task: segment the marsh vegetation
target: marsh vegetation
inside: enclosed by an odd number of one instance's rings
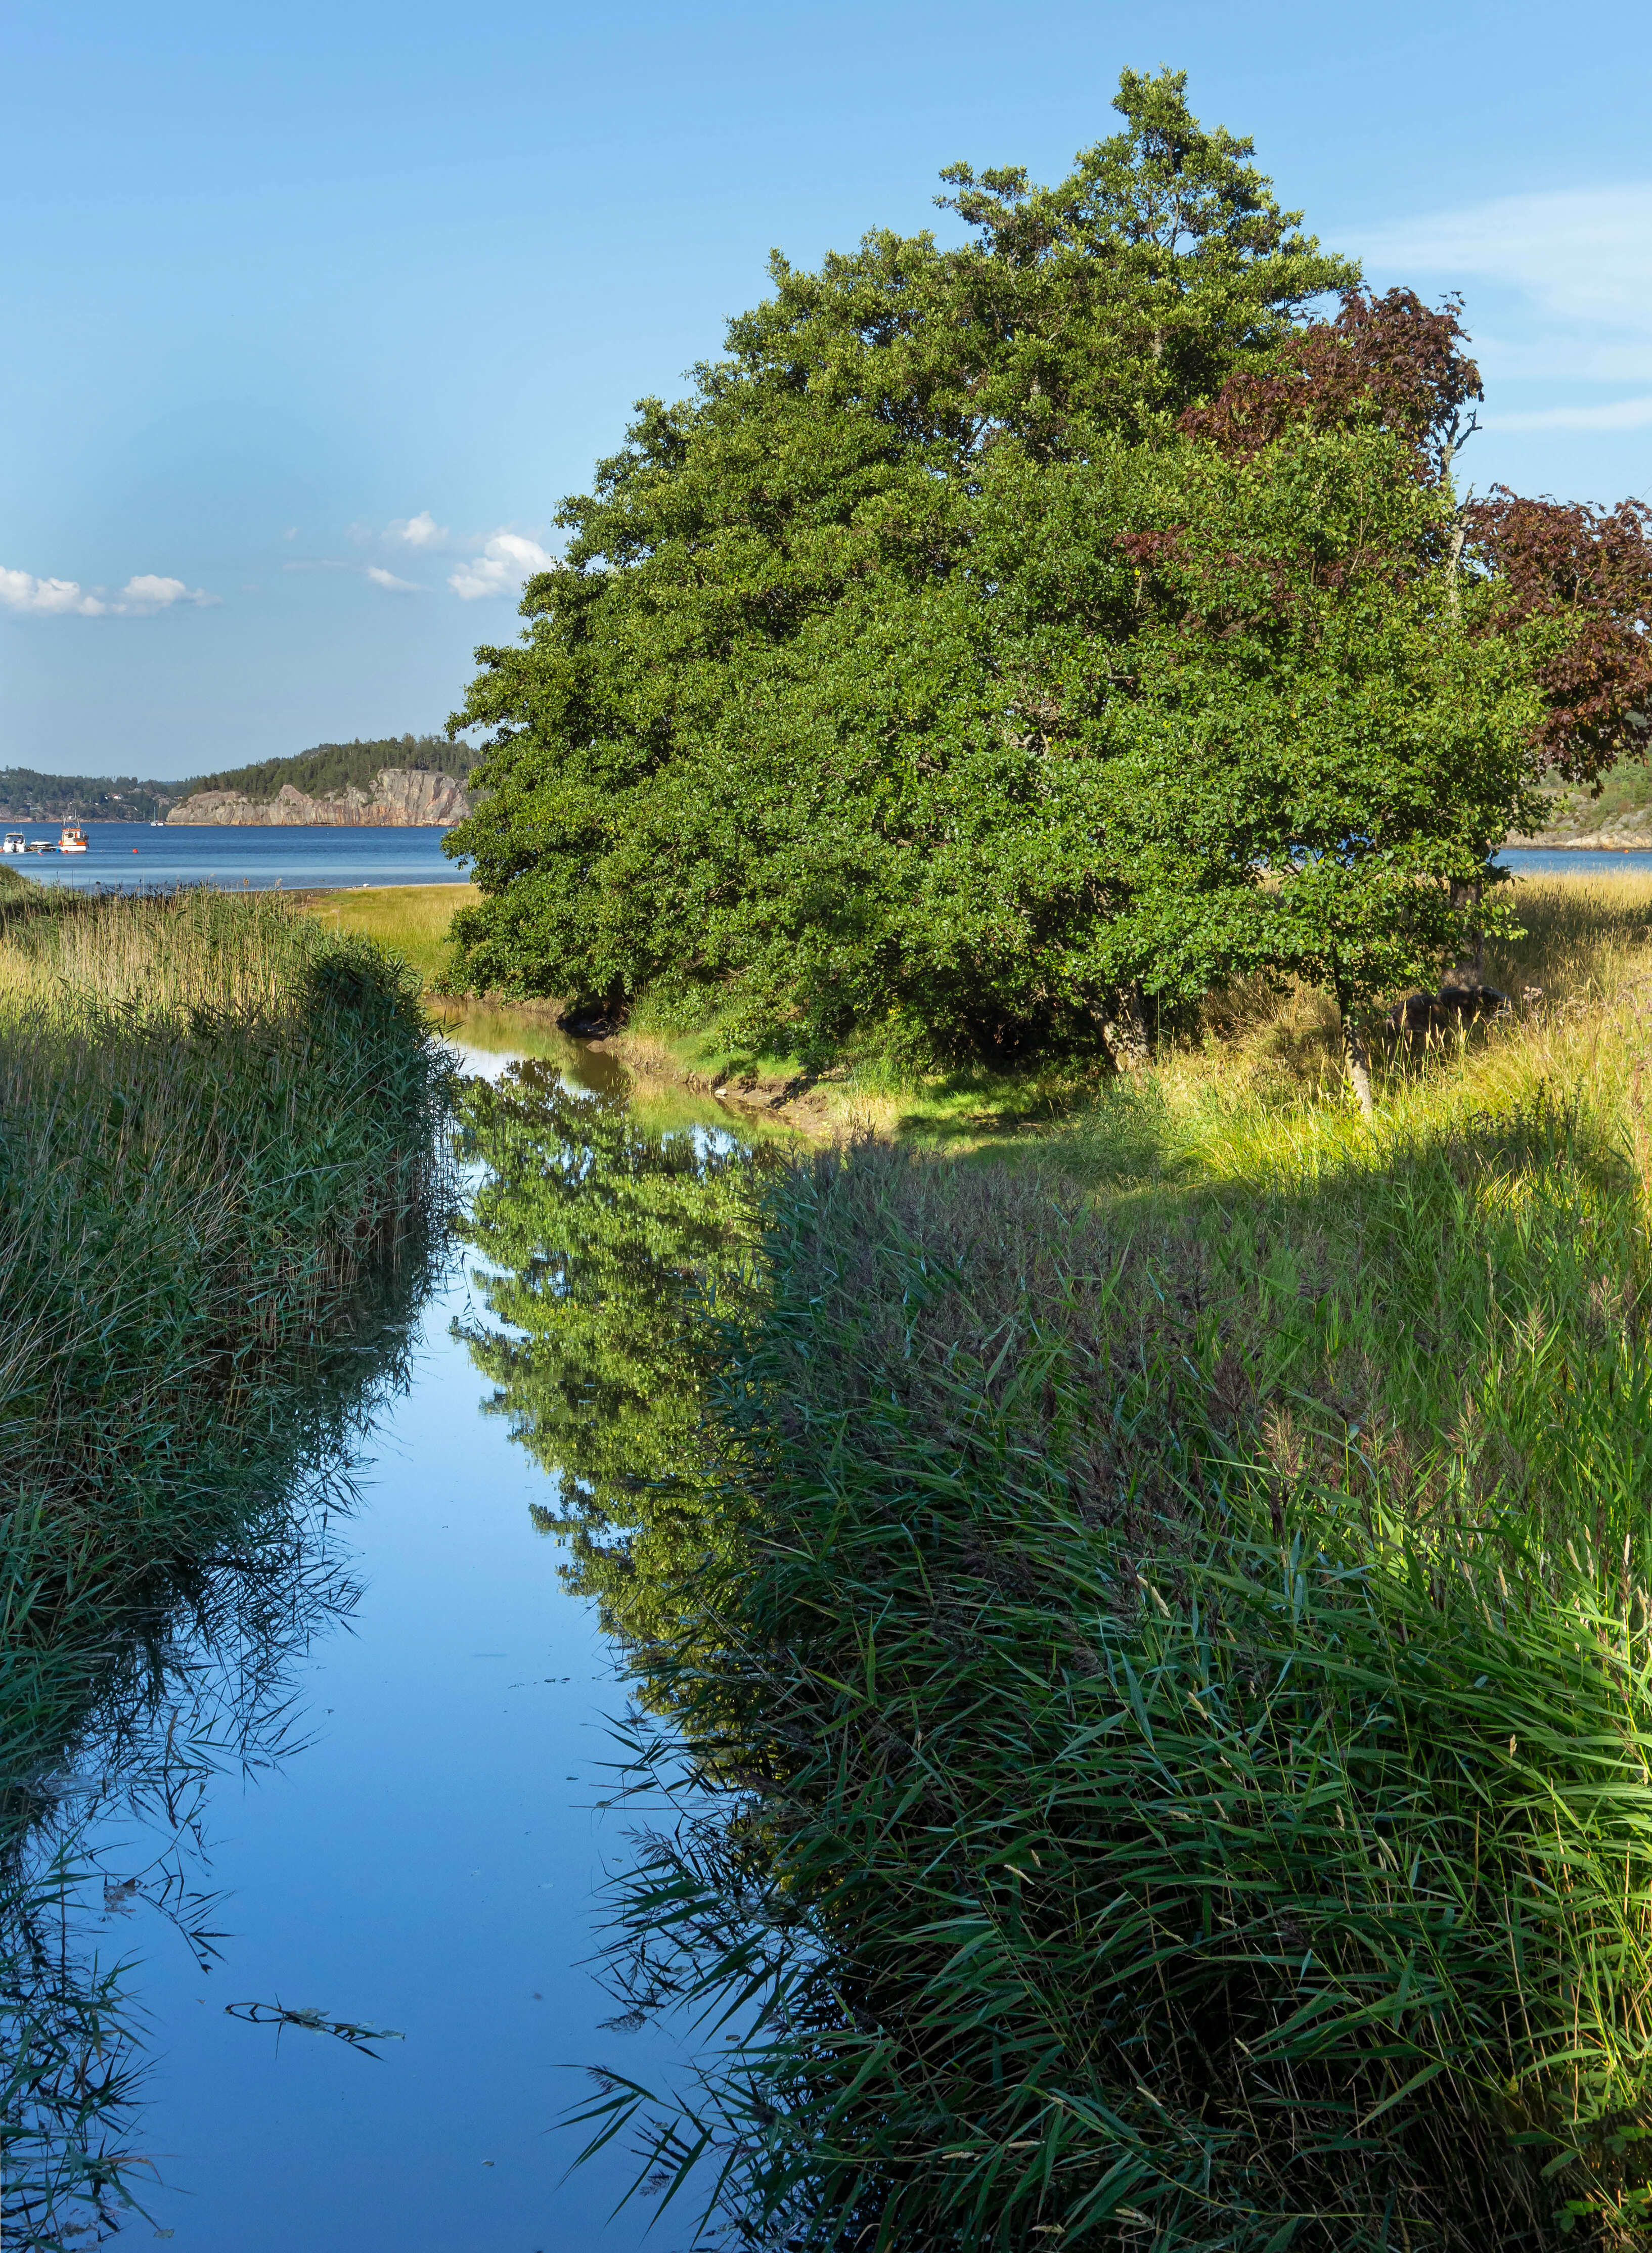
[[[1120,2248],[1637,2248],[1647,2243],[1652,1679],[1646,1507],[1652,1413],[1652,1149],[1641,1068],[1652,994],[1652,887],[1624,880],[1519,886],[1521,938],[1488,966],[1516,1000],[1509,1014],[1376,1058],[1377,1125],[1346,1103],[1335,1008],[1309,987],[1230,987],[1140,1072],[1011,1085],[864,1078],[856,1097],[878,1130],[820,1151],[747,1139],[678,1095],[573,1078],[547,1025],[541,1055],[457,1093],[472,1297],[457,1326],[493,1412],[557,1483],[535,1517],[628,1655],[636,1845],[609,1901],[616,2027],[703,2013],[702,2067],[674,2089],[643,2086],[616,2033],[580,2119],[635,2146],[639,2176],[713,2243],[1022,2250],[1056,2238]],[[27,1280],[50,1383],[13,1392],[36,1505],[13,1520],[7,1759],[12,1829],[10,2001],[28,2075],[7,2102],[13,2203],[44,2246],[74,2199],[119,2199],[120,2101],[136,2091],[117,1997],[24,1915],[73,1832],[54,1793],[87,1742],[125,1744],[134,1789],[185,1788],[188,1743],[277,1725],[280,1636],[254,1666],[247,1623],[293,1575],[295,1622],[338,1593],[304,1510],[400,1350],[438,1177],[436,1063],[401,970],[275,902],[201,900],[25,910],[6,924],[8,1122],[43,1256]],[[156,1685],[192,1632],[231,1654],[223,1710],[161,1731]],[[75,1185],[88,1213],[136,1213],[149,1231],[51,1236]]]

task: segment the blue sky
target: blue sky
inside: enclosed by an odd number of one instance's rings
[[[463,692],[476,644],[510,638],[522,573],[555,543],[554,509],[617,442],[634,397],[680,390],[683,369],[719,347],[725,317],[759,296],[770,245],[806,263],[875,226],[944,225],[929,199],[947,162],[1021,163],[1047,180],[1117,122],[1108,105],[1121,66],[1185,67],[1195,111],[1257,139],[1258,160],[1325,242],[1363,258],[1372,280],[1463,290],[1489,398],[1465,477],[1597,501],[1652,493],[1652,17],[1644,5],[1334,6],[886,0],[882,4],[596,7],[347,0],[142,9],[9,3],[0,13],[0,765],[179,777],[338,738],[439,727]]]

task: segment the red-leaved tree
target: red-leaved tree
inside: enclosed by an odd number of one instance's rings
[[[1632,499],[1608,509],[1522,498],[1498,485],[1488,499],[1455,506],[1448,492],[1437,534],[1396,568],[1447,563],[1450,599],[1455,603],[1459,566],[1474,580],[1482,599],[1466,617],[1468,631],[1506,633],[1537,627],[1544,646],[1537,671],[1544,708],[1533,736],[1537,766],[1569,780],[1593,783],[1620,757],[1652,752],[1652,508]],[[1473,408],[1482,395],[1479,370],[1467,354],[1457,299],[1431,309],[1412,291],[1397,287],[1379,296],[1345,292],[1335,320],[1310,325],[1293,337],[1268,371],[1238,371],[1210,403],[1185,414],[1181,428],[1230,457],[1249,459],[1295,427],[1348,428],[1373,422],[1403,441],[1419,482],[1446,489],[1457,450],[1474,427]]]
[[[1551,625],[1553,646],[1539,665],[1537,678],[1545,701],[1534,743],[1542,765],[1568,780],[1592,783],[1624,755],[1646,756],[1652,740],[1652,511],[1639,500],[1625,500],[1611,510],[1524,499],[1499,485],[1488,499],[1465,508],[1468,558],[1486,577],[1493,600],[1480,629],[1508,631],[1531,624]]]
[[[1377,297],[1356,290],[1344,293],[1335,320],[1310,325],[1293,337],[1269,371],[1237,373],[1210,403],[1183,415],[1180,427],[1230,456],[1249,457],[1277,441],[1293,424],[1345,428],[1372,420],[1406,441],[1418,479],[1436,484],[1447,476],[1453,454],[1472,425],[1472,405],[1483,396],[1479,370],[1460,348],[1467,341],[1455,298],[1432,310],[1411,290],[1397,287]]]

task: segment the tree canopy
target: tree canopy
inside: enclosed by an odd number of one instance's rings
[[[0,767],[0,819],[45,820],[120,820],[149,821],[158,817],[188,788],[185,785],[116,775],[101,777],[51,775],[25,767]]]
[[[729,324],[726,356],[696,369],[687,400],[640,402],[625,445],[562,510],[567,560],[528,585],[521,642],[486,651],[458,724],[489,729],[478,812],[450,837],[485,896],[454,927],[479,983],[614,1007],[645,991],[733,1012],[745,1036],[805,1052],[868,1031],[921,1055],[1003,1054],[1098,1042],[1133,996],[1173,1010],[1225,980],[1259,971],[1326,980],[1348,1008],[1426,969],[1497,910],[1469,903],[1547,761],[1586,779],[1614,756],[1644,678],[1648,524],[1630,509],[1604,520],[1506,498],[1465,511],[1452,475],[1481,388],[1453,305],[1432,310],[1404,289],[1374,298],[1278,204],[1246,142],[1197,124],[1179,73],[1125,74],[1115,103],[1125,122],[1051,189],[1014,170],[950,170],[944,202],[971,230],[961,247],[882,231],[806,273],[774,256],[771,296]]]

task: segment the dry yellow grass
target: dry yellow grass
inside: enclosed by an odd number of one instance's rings
[[[1501,1016],[1418,1049],[1396,1043],[1372,1059],[1377,1112],[1374,1133],[1353,1112],[1342,1076],[1335,1008],[1328,995],[1298,986],[1280,998],[1256,988],[1228,995],[1204,1040],[1162,1051],[1151,1071],[1113,1085],[1053,1137],[1063,1159],[1102,1182],[1299,1180],[1411,1143],[1465,1132],[1474,1120],[1552,1106],[1586,1113],[1632,1163],[1644,1130],[1640,1082],[1652,1034],[1652,880],[1629,874],[1523,880],[1516,895],[1525,937],[1488,955],[1488,977],[1510,997]]]

